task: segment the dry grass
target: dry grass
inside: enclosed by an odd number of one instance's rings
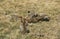
[[[60,39],[60,16],[59,18],[60,14],[60,0],[0,0],[0,39]],[[15,16],[12,20],[10,16],[14,14],[20,15],[24,17],[25,16],[27,15],[27,11],[30,10],[31,12],[38,13],[38,14],[41,13],[45,13],[51,17],[50,21],[48,22],[44,22],[34,23],[36,24],[32,23],[34,24],[28,26],[28,27],[30,31],[30,33],[28,34],[23,35],[21,34],[19,29],[20,21],[20,20],[15,18]],[[45,36],[43,37],[37,36],[41,34]],[[16,19],[16,20],[15,21],[15,19]]]

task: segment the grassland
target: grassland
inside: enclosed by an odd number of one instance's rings
[[[60,14],[60,0],[0,0],[0,39],[60,39],[60,16],[59,18]],[[48,22],[39,22],[34,24],[33,22],[33,24],[28,26],[28,27],[30,31],[30,33],[28,34],[22,35],[20,32],[19,26],[20,24],[20,20],[18,17],[16,20],[16,16],[15,18],[14,16],[12,20],[10,16],[15,14],[25,17],[27,15],[27,11],[29,11],[40,14],[41,13],[45,13],[50,16],[50,21]],[[44,37],[41,37],[37,35],[44,35]]]

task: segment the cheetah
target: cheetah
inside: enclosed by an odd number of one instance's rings
[[[41,15],[34,13],[30,13],[30,11],[28,11],[28,16],[25,17],[19,16],[16,17],[20,18],[21,22],[20,29],[21,33],[26,34],[24,33],[29,33],[29,30],[27,29],[28,23],[36,23],[40,21],[49,21],[50,19],[50,17],[48,15],[44,14],[39,14]]]

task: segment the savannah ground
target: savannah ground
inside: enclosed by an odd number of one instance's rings
[[[60,39],[60,16],[59,18],[60,14],[60,0],[0,0],[0,39]],[[34,24],[28,26],[28,27],[30,31],[30,33],[24,35],[20,33],[20,29],[19,28],[20,24],[20,20],[18,17],[16,20],[16,16],[15,18],[14,16],[12,20],[10,16],[16,14],[20,16],[26,17],[25,16],[27,15],[27,11],[32,11],[30,12],[39,13],[37,14],[41,13],[45,13],[50,16],[50,21],[48,22],[43,21],[45,22],[32,23]],[[39,34],[41,35],[45,35],[42,37],[38,36]]]

